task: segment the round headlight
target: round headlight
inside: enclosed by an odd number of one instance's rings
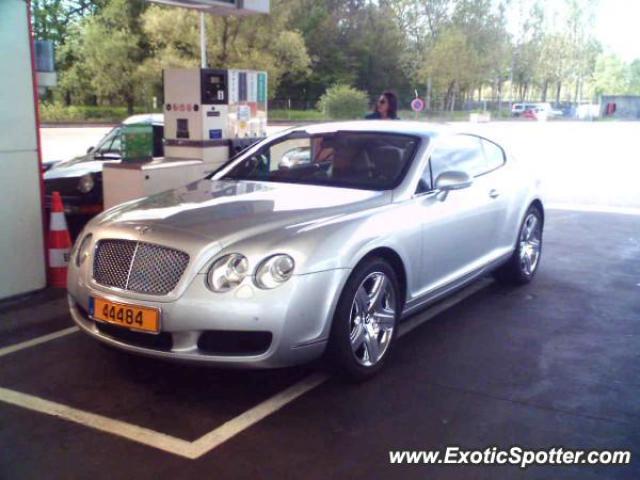
[[[230,254],[216,260],[211,267],[208,273],[208,284],[211,290],[215,292],[224,292],[232,289],[240,284],[247,274],[248,270],[248,260],[242,254]]]
[[[279,254],[268,258],[261,263],[256,272],[255,280],[258,287],[265,289],[271,289],[276,287],[287,281],[293,274],[295,263],[291,256],[284,254]]]
[[[92,234],[87,234],[82,240],[78,247],[76,256],[75,257],[75,262],[77,267],[80,267],[81,265],[89,255],[90,249],[91,244]]]
[[[88,173],[82,176],[81,175],[78,186],[78,190],[82,193],[86,193],[90,192],[93,188],[95,184],[93,176],[91,173]]]

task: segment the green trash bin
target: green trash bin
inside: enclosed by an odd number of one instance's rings
[[[153,126],[148,124],[132,124],[123,126],[121,137],[122,159],[125,162],[139,162],[150,161],[153,156]]]

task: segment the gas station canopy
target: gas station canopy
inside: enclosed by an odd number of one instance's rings
[[[263,13],[265,14],[269,13],[270,5],[270,0],[148,0],[152,2],[186,8],[196,9],[200,11],[220,15],[246,15]]]

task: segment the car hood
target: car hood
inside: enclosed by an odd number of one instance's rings
[[[93,156],[85,155],[66,161],[57,163],[47,170],[44,175],[44,180],[51,180],[61,178],[79,177],[88,173],[93,173],[93,174],[102,172],[104,161],[93,160]]]
[[[391,199],[391,193],[332,187],[264,182],[204,179],[181,188],[130,202],[113,208],[96,217],[92,223],[96,228],[123,227],[129,225],[145,225],[153,228],[185,231],[218,243],[224,246],[239,240],[281,228],[307,227],[316,222],[334,220],[339,216],[389,203]]]

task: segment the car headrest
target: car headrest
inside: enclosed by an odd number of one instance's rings
[[[370,151],[370,158],[374,166],[375,173],[388,179],[393,179],[398,176],[402,163],[402,153],[400,149],[390,146],[385,146],[383,147],[378,147]]]

